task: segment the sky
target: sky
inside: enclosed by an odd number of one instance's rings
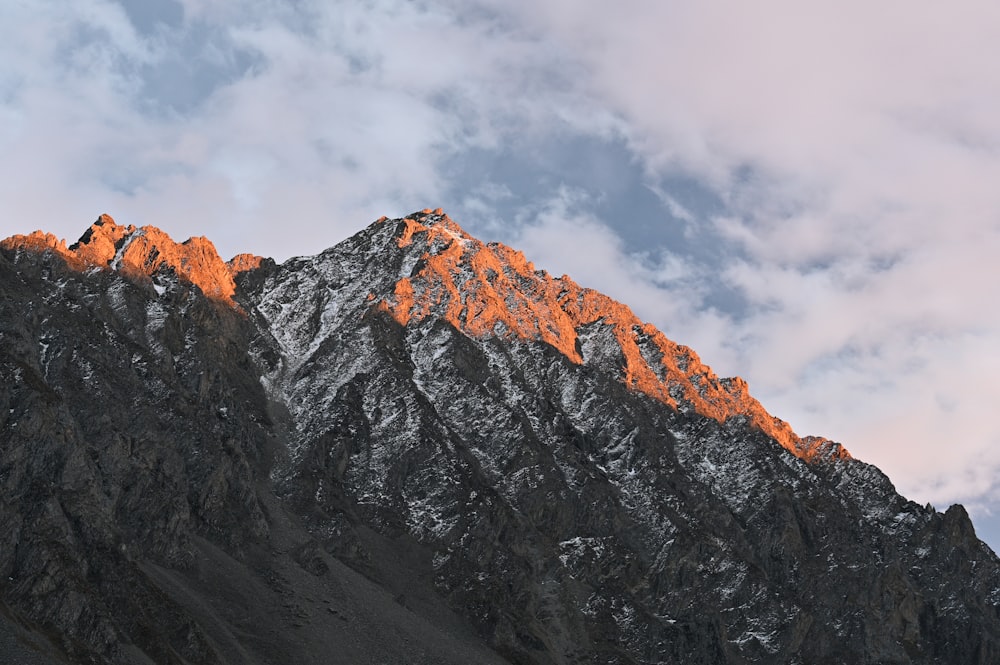
[[[1000,549],[1000,267],[1000,2],[723,1],[623,0],[613,6],[593,0],[74,0],[6,0],[0,8],[0,237],[42,229],[74,241],[101,212],[124,224],[157,225],[177,239],[208,236],[225,257],[248,251],[276,258],[316,254],[378,219],[439,206],[475,237],[514,245],[539,267],[610,294],[680,343],[689,345],[721,376],[742,375],[765,407],[801,433],[827,436],[885,471],[905,497],[942,508],[959,501],[968,507],[981,537]]]

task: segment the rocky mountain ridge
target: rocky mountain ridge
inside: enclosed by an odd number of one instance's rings
[[[674,408],[693,411],[722,422],[731,417],[741,416],[803,460],[817,456],[850,457],[843,446],[818,437],[801,438],[783,421],[770,415],[749,393],[747,383],[740,377],[719,379],[690,348],[674,343],[653,326],[639,320],[628,307],[595,291],[580,287],[567,276],[556,278],[536,269],[521,253],[498,243],[484,244],[468,235],[441,211],[425,210],[421,218],[408,217],[396,244],[403,250],[416,244],[418,257],[411,275],[402,275],[395,285],[392,297],[380,299],[377,303],[402,325],[428,317],[440,318],[473,337],[498,335],[548,343],[577,364],[584,364],[584,340],[587,336],[614,337],[613,353],[621,355],[624,384]],[[595,326],[606,326],[609,330],[596,332]]]
[[[0,648],[6,638],[24,659],[45,657],[54,662],[504,662],[513,663],[992,662],[1000,656],[1000,563],[976,537],[961,506],[939,513],[900,498],[886,477],[828,440],[796,436],[787,424],[767,414],[739,379],[720,379],[689,349],[675,344],[607,297],[537,270],[513,249],[473,239],[440,211],[426,210],[399,220],[383,219],[330,250],[280,264],[245,255],[225,264],[205,239],[176,244],[158,229],[123,227],[104,216],[72,247],[40,232],[0,242],[0,368],[7,379],[0,395],[0,616]]]
[[[0,242],[0,247],[9,251],[28,250],[36,253],[49,251],[58,255],[69,265],[81,271],[93,268],[114,270],[141,282],[150,280],[162,271],[175,274],[196,286],[208,297],[231,302],[235,291],[234,277],[241,272],[259,267],[262,258],[248,254],[239,254],[227,263],[222,261],[211,241],[204,237],[193,237],[182,243],[176,243],[164,232],[153,226],[140,227],[118,225],[110,215],[102,214],[85,232],[78,241],[67,247],[65,240],[40,230],[27,235],[15,235]]]

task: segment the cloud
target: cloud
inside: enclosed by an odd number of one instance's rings
[[[994,351],[1000,341],[992,312],[971,305],[989,303],[993,282],[972,278],[995,248],[987,241],[977,253],[957,255],[929,251],[907,257],[894,264],[872,264],[862,257],[844,256],[832,264],[803,269],[738,261],[719,272],[697,261],[662,250],[646,252],[629,251],[610,223],[589,212],[593,203],[586,193],[564,188],[533,210],[525,210],[512,242],[540,267],[598,289],[631,306],[638,316],[657,325],[675,340],[689,344],[722,375],[738,373],[753,377],[752,390],[775,415],[790,420],[800,433],[825,435],[845,442],[855,454],[887,471],[906,497],[943,504],[964,500],[985,509],[1000,500],[1000,431],[993,414],[1000,363]],[[714,280],[724,280],[744,294],[751,306],[743,318],[707,305]],[[967,281],[962,292],[950,290]]]
[[[611,15],[595,2],[554,1],[543,3],[489,3],[499,13],[504,5],[522,21],[551,36],[589,72],[579,88],[622,118],[630,147],[643,159],[653,185],[680,172],[708,185],[726,204],[725,213],[703,216],[683,208],[671,213],[686,222],[686,232],[721,247],[718,259],[693,256],[697,288],[668,291],[689,304],[676,306],[676,315],[692,317],[681,326],[651,306],[644,310],[669,332],[691,333],[684,339],[719,369],[745,373],[762,401],[801,430],[839,438],[860,456],[882,465],[905,492],[918,499],[945,502],[995,495],[1000,459],[995,452],[1000,430],[989,409],[994,397],[992,358],[1000,340],[1000,314],[992,303],[998,278],[1000,203],[1000,91],[990,67],[1000,38],[996,5],[969,1],[943,7],[851,2],[803,6],[793,2],[627,3]],[[594,248],[575,247],[576,269],[627,302],[653,302],[651,274],[628,268],[621,247],[587,230],[595,220],[578,220],[588,244],[600,242],[613,261],[591,263]],[[703,293],[716,279],[738,294],[743,305],[728,312],[705,308]],[[604,218],[603,230],[628,225],[627,219]],[[671,209],[670,191],[657,187],[666,207]]]
[[[107,210],[130,222],[156,224],[179,236],[193,233],[213,236],[223,252],[250,250],[279,256],[317,251],[345,237],[366,220],[441,203],[446,187],[441,166],[464,151],[495,147],[514,131],[526,138],[552,125],[590,124],[606,132],[607,117],[571,102],[575,93],[545,41],[495,24],[466,18],[441,5],[386,1],[333,9],[322,3],[184,3],[181,20],[158,20],[112,2],[89,0],[65,15],[17,6],[4,9],[5,89],[2,113],[11,120],[2,145],[20,159],[0,167],[0,184],[10,219],[38,217],[53,231],[75,236],[90,217]],[[8,222],[3,235],[28,230]]]
[[[757,3],[628,0],[611,11],[593,0],[376,1],[345,5],[257,0],[168,3],[155,12],[133,1],[83,0],[58,9],[37,3],[6,3],[0,11],[0,146],[10,158],[0,162],[1,237],[41,227],[73,239],[96,214],[109,211],[123,222],[158,225],[175,236],[209,235],[224,254],[251,251],[278,257],[320,251],[377,217],[452,204],[472,217],[459,222],[519,246],[536,264],[612,295],[698,353],[721,374],[744,374],[757,397],[801,432],[831,436],[887,470],[903,491],[922,501],[968,500],[996,506],[1000,427],[990,415],[1000,323],[994,292],[1000,277],[1000,90],[994,70],[1000,7],[970,0],[948,5],[844,2],[803,5],[786,0]]]

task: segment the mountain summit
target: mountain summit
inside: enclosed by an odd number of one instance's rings
[[[600,364],[613,371],[615,363],[621,367],[621,379],[627,386],[681,411],[693,411],[721,422],[740,416],[798,456],[807,460],[817,456],[849,457],[845,448],[821,438],[799,438],[785,422],[772,416],[749,394],[746,382],[739,377],[719,379],[690,348],[673,343],[651,324],[641,322],[627,307],[593,290],[580,287],[567,276],[556,278],[536,269],[521,253],[499,243],[484,244],[471,237],[441,211],[427,210],[404,219],[395,244],[406,254],[405,267],[389,298],[381,298],[378,304],[403,326],[430,317],[443,320],[472,337],[499,336],[548,343],[575,364]]]
[[[41,232],[0,242],[0,477],[0,650],[23,662],[136,663],[646,663],[995,662],[1000,658],[1000,561],[976,536],[962,507],[940,513],[901,498],[884,475],[826,439],[798,436],[751,397],[744,380],[718,378],[691,349],[676,344],[608,297],[540,271],[514,249],[473,239],[438,209],[398,219],[383,218],[333,248],[279,264],[245,254],[225,264],[205,238],[178,244],[154,227],[120,226],[104,215],[73,246]]]

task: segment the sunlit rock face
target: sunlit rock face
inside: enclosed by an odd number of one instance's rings
[[[243,254],[224,264],[204,238],[177,244],[156,228],[123,227],[102,216],[74,246],[39,232],[0,243],[0,369],[8,379],[0,389],[0,646],[8,640],[25,660],[41,653],[77,662],[528,663],[988,663],[1000,661],[1000,568],[994,554],[976,538],[961,506],[940,514],[901,498],[884,475],[826,439],[799,436],[752,398],[744,380],[718,378],[691,349],[675,344],[619,302],[534,268],[517,250],[472,239],[441,211],[426,210],[403,219],[382,219],[332,249],[282,264]]]
[[[80,238],[77,242],[67,247],[65,242],[39,230],[27,236],[14,236],[3,241],[1,246],[8,251],[27,250],[37,252],[46,250],[58,254],[69,265],[80,271],[92,268],[114,270],[137,281],[156,281],[156,275],[174,274],[197,287],[206,297],[230,302],[235,290],[234,275],[246,270],[259,267],[261,258],[242,253],[227,263],[221,259],[211,241],[203,237],[193,237],[182,243],[176,243],[164,232],[153,226],[140,227],[118,225],[109,215],[101,215]]]

